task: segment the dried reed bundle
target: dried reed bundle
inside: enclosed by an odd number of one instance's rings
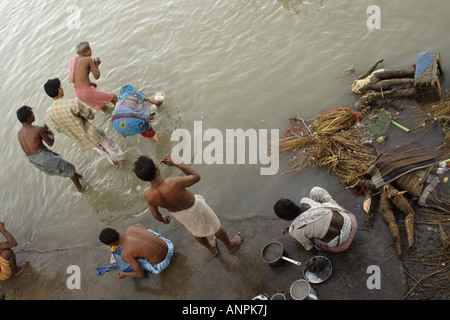
[[[447,188],[445,184],[439,183],[436,187],[430,190],[427,191],[429,191],[424,202],[425,202],[424,206],[429,206],[434,208],[440,212],[444,214],[450,214],[450,200],[448,194]],[[434,178],[437,179],[439,178]]]
[[[439,153],[441,158],[444,159],[449,159],[450,157],[450,131],[449,133],[448,131],[443,140],[443,142],[437,149],[437,150]]]
[[[444,99],[438,102],[431,103],[428,105],[431,105],[429,109],[430,115],[431,117],[436,118],[440,117],[441,116],[450,116],[450,95],[447,95]]]
[[[436,122],[445,134],[445,139],[444,137],[443,142],[437,149],[440,153],[440,154],[444,159],[448,159],[450,156],[450,93],[441,101],[437,102],[429,102],[422,106],[420,112],[418,112],[415,118],[415,132],[418,133],[423,134],[432,128]]]
[[[403,298],[405,298],[414,290],[418,291],[420,289],[421,294],[426,296],[424,297],[428,299],[447,299],[448,301],[450,290],[450,236],[441,223],[437,223],[434,219],[429,223],[434,225],[438,224],[442,234],[442,247],[431,250],[427,250],[419,253],[417,251],[413,256],[404,258],[404,261],[409,263],[423,266],[429,273],[420,278],[410,275],[404,270],[402,270],[416,282]],[[448,223],[447,219],[444,220]]]
[[[415,112],[420,116],[420,120],[424,122],[431,123],[436,123],[437,117],[442,116],[446,116],[450,115],[450,93],[443,98],[443,99],[439,101],[429,100],[425,100],[421,101],[419,105],[418,105],[413,108],[418,110]],[[421,122],[420,125],[424,125]]]
[[[359,118],[357,113],[347,108],[341,108],[329,111],[315,117],[311,121],[313,129],[320,135],[327,135],[336,133],[343,130],[349,129],[357,123]]]
[[[437,119],[438,124],[441,129],[445,134],[445,139],[444,137],[443,142],[438,148],[439,152],[444,159],[448,159],[450,156],[450,97],[448,94],[444,100],[437,104],[432,106],[430,113],[434,116],[434,119]]]
[[[315,138],[312,136],[302,136],[294,135],[292,136],[281,140],[281,145],[280,143],[281,148],[280,151],[290,151],[294,152],[299,151],[299,150],[309,146],[314,143],[315,143]]]
[[[418,198],[419,197],[422,190],[424,184],[426,180],[426,176],[428,176],[429,170],[425,177],[420,178],[418,174],[417,176],[416,172],[410,172],[406,174],[405,174],[398,178],[393,182],[397,188],[407,191],[408,195],[414,198]]]
[[[280,143],[280,152],[287,151],[296,153],[290,161],[291,168],[284,173],[296,174],[304,170],[309,166],[313,165],[318,168],[327,167],[329,172],[334,172],[343,183],[356,183],[365,173],[368,167],[372,164],[376,157],[368,153],[366,147],[362,146],[360,142],[360,137],[361,131],[356,128],[351,128],[357,120],[357,114],[349,109],[339,109],[327,112],[313,119],[308,135],[301,136],[296,134],[284,139]],[[307,123],[300,119],[296,118],[296,121]]]
[[[290,169],[284,172],[287,173],[292,174],[294,175],[303,171],[307,168],[313,165],[312,161],[312,157],[311,157],[309,152],[305,152],[295,155],[290,161]]]
[[[294,134],[287,138],[281,139],[280,144],[280,152],[284,152],[286,151],[295,153],[295,156],[290,159],[290,163],[291,169],[284,173],[289,173],[293,174],[301,172],[311,165],[311,157],[312,151],[310,150],[314,148],[313,144],[314,144],[316,140],[314,136],[301,136]]]
[[[339,178],[342,183],[349,184],[354,184],[364,176],[368,167],[375,161],[376,157],[368,153],[366,148],[360,144],[359,140],[360,131],[356,129],[349,130],[338,132],[332,135],[317,136],[318,143],[316,145],[313,156],[316,167],[328,167],[328,172],[334,172]]]

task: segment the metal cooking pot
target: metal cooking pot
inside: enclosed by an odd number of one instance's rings
[[[279,242],[275,241],[272,241],[265,245],[261,252],[261,257],[263,261],[270,265],[275,267],[281,265],[283,261],[283,260],[298,265],[296,266],[301,266],[301,263],[299,262],[284,256],[284,249],[283,245]]]

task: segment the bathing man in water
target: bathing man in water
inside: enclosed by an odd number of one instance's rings
[[[69,66],[69,82],[74,82],[74,91],[77,98],[84,103],[88,105],[95,110],[99,110],[106,111],[107,107],[107,103],[111,102],[115,105],[118,99],[115,94],[98,90],[96,84],[90,81],[89,76],[91,72],[96,80],[100,78],[100,73],[99,66],[102,61],[98,58],[92,58],[92,51],[88,42],[81,42],[76,47],[77,57],[70,59]]]
[[[16,111],[18,119],[22,124],[22,128],[18,131],[18,140],[29,161],[37,168],[48,175],[56,175],[66,177],[70,177],[79,192],[83,191],[79,179],[83,178],[82,175],[77,173],[73,165],[60,157],[60,155],[48,149],[43,143],[43,141],[51,147],[55,141],[54,137],[54,133],[45,125],[41,127],[32,125],[35,119],[35,117],[31,107],[27,106],[23,106]]]
[[[157,220],[166,224],[170,223],[170,216],[162,216],[158,209],[160,207],[167,209],[172,215],[192,233],[197,241],[208,249],[213,256],[218,256],[218,251],[216,238],[219,238],[225,245],[228,251],[232,253],[238,248],[243,241],[243,235],[239,232],[231,241],[228,237],[226,231],[222,228],[219,220],[211,208],[207,205],[202,196],[196,195],[187,188],[200,181],[200,175],[195,171],[184,164],[174,162],[169,154],[161,161],[168,166],[175,166],[185,173],[185,176],[167,178],[163,178],[160,173],[159,166],[154,163],[149,157],[142,156],[137,159],[134,165],[134,173],[142,180],[150,182],[151,186],[143,191],[143,195],[153,216]],[[212,240],[208,240],[207,236],[213,236]]]
[[[64,99],[64,91],[58,78],[54,78],[47,81],[43,87],[48,96],[52,98],[53,102],[50,107],[46,110],[47,117],[52,121],[57,131],[64,134],[75,142],[80,149],[84,152],[90,149],[94,149],[108,160],[112,165],[125,163],[126,155],[120,148],[104,131],[99,129],[90,121],[95,119],[94,111],[84,105],[76,99]]]

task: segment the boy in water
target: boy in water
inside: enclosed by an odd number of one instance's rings
[[[61,158],[60,155],[48,149],[43,143],[43,141],[51,147],[55,141],[54,137],[54,133],[49,129],[47,125],[41,127],[31,124],[35,121],[35,117],[31,107],[27,106],[23,106],[16,111],[18,119],[22,124],[22,128],[19,130],[18,135],[19,142],[29,161],[38,169],[49,175],[56,175],[66,177],[70,177],[79,192],[83,191],[79,180],[83,177],[75,171],[75,167],[70,163]]]
[[[107,103],[111,102],[115,105],[118,99],[115,94],[98,90],[96,84],[90,81],[89,74],[90,76],[91,71],[95,79],[100,79],[100,73],[99,66],[102,61],[98,58],[92,58],[92,51],[88,42],[81,42],[76,47],[77,57],[72,58],[69,63],[69,82],[74,82],[74,91],[77,98],[84,103],[88,105],[95,110],[99,110],[106,111],[107,107]]]

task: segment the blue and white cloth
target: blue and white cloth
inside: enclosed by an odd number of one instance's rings
[[[130,136],[154,131],[150,125],[151,121],[151,117],[154,113],[152,111],[151,104],[147,98],[147,96],[130,85],[121,86],[119,97],[112,114],[111,120],[114,128],[120,133],[125,136]]]
[[[151,263],[147,259],[143,258],[138,258],[136,259],[145,273],[145,276],[147,276],[151,273],[158,274],[168,267],[170,263],[174,253],[174,248],[173,243],[169,240],[163,237],[154,231],[150,229],[147,230],[153,233],[163,240],[167,244],[168,248],[168,252],[165,259],[161,262],[156,264]],[[108,271],[118,269],[124,272],[134,272],[131,266],[121,258],[123,247],[122,245],[117,251],[113,252],[113,254],[116,264],[109,265],[100,267],[97,267],[96,271],[98,275],[102,275]]]

